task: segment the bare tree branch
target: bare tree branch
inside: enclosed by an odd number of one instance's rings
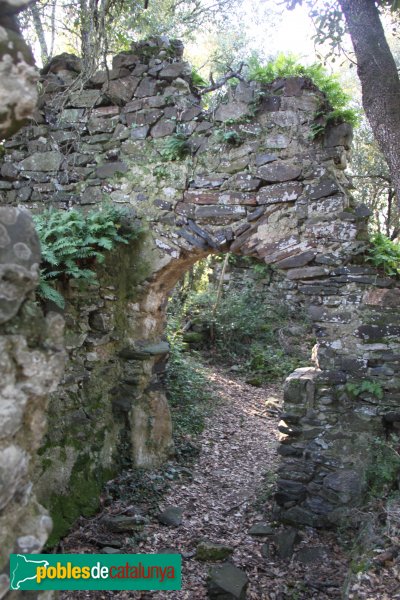
[[[241,81],[245,81],[244,77],[240,74],[242,70],[246,63],[241,63],[238,69],[236,71],[231,70],[224,76],[216,82],[211,84],[211,85],[204,88],[200,91],[200,96],[220,88],[224,86],[229,80],[235,78]],[[212,81],[212,74],[210,78]]]

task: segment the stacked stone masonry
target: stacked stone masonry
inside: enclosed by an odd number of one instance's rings
[[[81,80],[79,58],[64,54],[52,61],[41,78],[42,94],[35,120],[5,144],[6,153],[1,165],[0,198],[5,207],[24,206],[36,212],[50,206],[66,209],[77,205],[85,211],[106,201],[129,207],[131,219],[146,229],[140,240],[110,256],[106,265],[99,267],[99,285],[85,290],[72,286],[67,290],[66,345],[70,357],[61,387],[52,395],[48,416],[49,429],[36,462],[35,492],[61,524],[55,535],[62,535],[76,515],[94,510],[99,487],[125,460],[145,468],[162,462],[172,451],[170,418],[163,388],[163,373],[169,347],[163,340],[166,300],[178,279],[195,261],[211,253],[230,252],[263,260],[286,275],[281,298],[305,305],[316,328],[315,368],[299,369],[286,380],[276,515],[289,522],[318,526],[333,525],[361,500],[365,485],[369,442],[391,423],[399,419],[399,291],[397,282],[376,272],[365,261],[367,209],[353,204],[345,171],[352,131],[346,123],[333,126],[317,139],[311,136],[316,110],[326,103],[323,94],[304,78],[280,80],[265,86],[240,80],[211,111],[204,110],[179,41],[157,38],[133,46],[131,51],[115,56],[110,71],[96,73],[89,82]],[[367,379],[379,384],[385,393],[382,400],[367,392],[352,397],[345,385]]]

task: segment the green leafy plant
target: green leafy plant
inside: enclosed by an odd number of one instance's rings
[[[191,77],[192,79],[192,83],[194,87],[201,88],[207,87],[209,84],[200,74],[196,69],[192,69]]]
[[[371,245],[366,260],[372,263],[376,268],[382,268],[387,275],[392,276],[400,276],[400,244],[395,243],[382,233],[376,233],[371,238]]]
[[[154,167],[153,172],[153,174],[158,180],[168,176],[169,171],[166,165],[162,164],[163,165],[158,165]]]
[[[218,362],[228,366],[236,365],[241,372],[245,373],[249,382],[264,382],[283,378],[296,368],[308,364],[302,349],[304,344],[312,341],[308,339],[310,328],[305,315],[299,314],[293,315],[284,304],[277,302],[275,297],[265,298],[257,288],[261,280],[270,274],[269,267],[248,257],[242,258],[230,257],[228,263],[249,273],[248,283],[240,287],[234,284],[225,287],[218,297],[219,282],[211,278],[212,270],[210,261],[202,277],[202,285],[196,289],[196,281],[191,276],[189,288],[183,281],[170,303],[170,316],[178,315],[184,325],[185,332],[183,337],[190,345],[211,351]],[[219,257],[213,257],[214,265],[221,262]]]
[[[65,284],[71,279],[78,279],[88,283],[96,283],[96,273],[93,269],[95,263],[103,263],[105,259],[105,252],[111,250],[119,243],[126,244],[134,235],[133,231],[121,233],[121,221],[126,214],[125,210],[110,206],[103,206],[101,210],[94,210],[85,215],[77,210],[64,211],[52,209],[47,210],[33,217],[41,245],[42,256],[41,271],[41,277],[38,289],[39,298],[52,301],[63,309],[65,305],[65,300],[62,294],[56,289],[54,284],[59,281]]]
[[[315,115],[316,120],[311,129],[311,137],[315,138],[325,132],[326,127],[330,124],[345,122],[354,126],[358,124],[359,118],[358,112],[350,107],[350,98],[343,90],[337,77],[328,73],[322,65],[317,63],[307,66],[301,65],[293,55],[278,54],[277,58],[262,66],[256,57],[252,57],[249,62],[249,80],[257,81],[264,84],[268,84],[279,78],[300,77],[309,78],[326,96],[328,106],[322,106]]]
[[[164,146],[160,151],[162,158],[167,161],[172,161],[179,160],[184,158],[191,153],[191,150],[187,135],[183,133],[177,133],[165,141]]]
[[[243,140],[241,134],[234,130],[228,130],[218,129],[216,132],[218,142],[225,143],[233,145],[239,145]]]
[[[368,380],[365,380],[359,383],[348,383],[344,386],[347,392],[354,397],[358,397],[364,393],[372,395],[379,399],[383,399],[383,389],[379,383]]]
[[[174,428],[174,433],[179,443],[179,438],[188,434],[200,434],[204,428],[206,415],[211,411],[211,402],[213,395],[210,383],[202,366],[200,357],[195,353],[188,355],[183,341],[180,318],[176,315],[170,315],[167,326],[167,338],[170,344],[170,354],[167,369],[166,387]]]
[[[381,496],[396,484],[400,470],[400,456],[398,452],[399,444],[399,439],[395,434],[386,439],[378,438],[374,439],[370,451],[370,456],[371,462],[366,474],[367,485],[371,496]]]

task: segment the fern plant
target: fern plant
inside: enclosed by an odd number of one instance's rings
[[[238,132],[234,130],[230,130],[218,129],[216,133],[217,140],[222,143],[226,143],[232,145],[239,145],[243,141],[242,136]]]
[[[358,124],[359,118],[358,112],[350,107],[350,98],[343,90],[338,79],[335,75],[330,75],[321,64],[315,63],[309,66],[305,66],[300,64],[293,55],[289,55],[279,54],[275,60],[271,61],[264,66],[260,65],[259,60],[252,56],[249,62],[249,80],[257,81],[264,84],[268,84],[279,78],[297,77],[305,77],[310,79],[325,95],[329,106],[328,110],[323,106],[315,115],[317,122],[311,127],[311,137],[314,138],[324,133],[327,126],[334,123],[345,122],[354,126]]]
[[[366,260],[372,263],[376,268],[382,268],[387,275],[392,276],[400,276],[400,244],[397,244],[388,237],[381,233],[376,233],[371,238],[371,245]]]
[[[122,209],[111,206],[105,206],[100,210],[94,210],[85,215],[77,210],[64,211],[52,209],[47,210],[33,217],[41,245],[42,257],[38,294],[41,299],[52,301],[62,309],[65,305],[65,300],[63,296],[55,287],[57,280],[65,283],[71,279],[79,279],[88,283],[96,282],[96,272],[92,269],[95,263],[103,263],[105,259],[105,252],[113,249],[117,243],[127,244],[134,234],[133,230],[125,234],[120,233],[121,221],[126,212]]]
[[[199,88],[204,88],[208,86],[209,84],[201,75],[196,69],[192,69],[191,76],[193,86]]]
[[[173,161],[185,158],[191,151],[187,135],[183,133],[177,133],[165,141],[164,146],[161,150],[160,153],[163,159],[167,161]]]
[[[379,399],[383,399],[383,389],[379,383],[368,380],[365,380],[359,383],[347,383],[345,386],[346,391],[353,397],[357,397],[364,393],[367,393],[372,395]]]

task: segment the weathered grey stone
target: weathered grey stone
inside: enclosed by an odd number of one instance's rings
[[[196,550],[195,558],[200,561],[209,562],[214,562],[224,560],[233,554],[234,550],[232,547],[220,544],[205,540],[199,543]]]
[[[109,81],[103,84],[102,91],[114,104],[123,105],[132,99],[133,95],[139,84],[140,80],[137,78],[130,75],[121,79]]]
[[[22,478],[26,475],[28,464],[28,456],[21,448],[15,445],[11,445],[0,450],[0,479],[1,483],[0,492],[0,509],[2,509],[10,502],[20,483]]]
[[[280,183],[262,187],[257,194],[257,204],[272,204],[282,202],[294,202],[302,194],[303,188],[302,184],[295,182],[290,182],[286,183]]]
[[[0,208],[0,323],[3,323],[16,314],[27,293],[33,289],[38,283],[38,268],[40,260],[40,248],[38,238],[31,219],[28,213],[21,209],[4,206]]]
[[[350,469],[334,472],[325,477],[323,483],[324,487],[333,490],[339,494],[343,503],[356,502],[360,499],[363,490],[362,481],[360,475],[357,471]]]
[[[310,200],[314,200],[335,194],[339,191],[339,188],[337,182],[332,180],[324,180],[319,183],[315,185],[306,186],[305,191],[306,195]]]
[[[297,530],[293,528],[286,528],[274,536],[274,541],[277,547],[278,556],[282,559],[289,559],[292,555],[294,551],[295,544],[299,542],[300,538]]]
[[[81,205],[87,205],[94,204],[98,203],[102,201],[104,197],[101,187],[96,185],[91,185],[86,187],[79,200]]]
[[[187,62],[177,62],[168,64],[162,68],[159,74],[159,78],[172,81],[179,77],[191,76],[191,69]]]
[[[177,527],[182,524],[183,516],[183,509],[173,506],[169,506],[160,513],[157,518],[161,524],[172,527]]]
[[[161,121],[152,127],[151,132],[151,136],[156,139],[168,136],[174,133],[176,128],[176,123],[173,121]]]
[[[271,134],[266,137],[265,141],[265,145],[267,148],[278,149],[282,149],[287,148],[290,142],[290,140],[286,135],[282,134],[278,133],[280,134]]]
[[[210,223],[223,223],[242,219],[246,214],[246,209],[241,206],[229,206],[217,205],[215,206],[198,206],[195,210],[195,218],[203,222],[206,221]]]
[[[163,111],[156,109],[144,109],[146,110],[141,110],[134,113],[128,113],[126,117],[126,121],[128,126],[134,124],[138,126],[147,125],[152,125],[158,121],[163,114]]]
[[[380,325],[363,325],[359,326],[357,330],[356,335],[365,340],[371,343],[386,340],[384,339],[397,338],[400,333],[400,326],[387,324],[379,326]]]
[[[127,164],[123,162],[119,161],[115,162],[106,163],[100,166],[96,170],[96,176],[102,179],[107,179],[113,177],[116,173],[122,174],[127,172],[128,168]]]
[[[125,348],[118,353],[123,358],[130,360],[131,359],[144,359],[150,356],[158,356],[168,354],[170,350],[169,344],[166,342],[161,342],[157,343],[151,344],[146,343],[140,344],[139,343],[135,346]]]
[[[242,118],[246,116],[249,112],[249,107],[247,103],[241,102],[231,102],[227,104],[221,104],[215,113],[215,120],[220,121],[237,120]]]
[[[216,174],[208,175],[202,174],[197,176],[190,184],[190,187],[201,189],[215,188],[219,188],[223,185],[227,178],[227,175],[223,173],[222,174],[214,173]]]
[[[226,563],[211,570],[207,584],[208,596],[211,600],[245,600],[246,596],[246,592],[249,581],[246,574],[232,564]]]
[[[43,172],[57,171],[60,167],[63,160],[63,156],[60,152],[56,151],[51,151],[47,152],[37,152],[33,154],[19,163],[19,168],[24,171],[45,171]]]
[[[155,96],[157,92],[157,82],[149,78],[145,78],[141,80],[141,81],[135,92],[135,96],[138,98],[143,98],[149,96]]]
[[[285,269],[291,269],[305,266],[314,259],[316,255],[315,251],[308,250],[308,251],[303,252],[282,260],[275,263],[275,267]]]
[[[240,80],[235,90],[235,100],[239,102],[244,102],[242,103],[250,104],[254,99],[254,89],[247,83]]]
[[[239,173],[227,181],[227,186],[236,189],[243,191],[254,191],[258,189],[261,184],[261,180],[253,177],[248,173]]]
[[[270,163],[278,159],[277,155],[269,153],[262,153],[255,156],[256,164],[256,166],[259,167],[266,164]]]
[[[350,148],[353,136],[353,129],[351,125],[347,123],[342,123],[333,127],[329,127],[325,133],[324,140],[324,147],[344,146],[347,150]]]
[[[19,172],[13,163],[12,163],[7,162],[2,165],[1,170],[1,175],[4,179],[9,180],[14,180],[18,178],[18,176]]]
[[[25,122],[27,118],[31,117],[36,106],[38,96],[37,91],[37,72],[33,66],[34,62],[32,54],[19,32],[15,14],[26,3],[20,2],[15,5],[4,1],[1,8],[2,16],[0,21],[2,45],[0,51],[0,104],[1,108],[0,135],[2,139],[16,133]],[[3,9],[5,4],[8,10]]]
[[[74,108],[89,108],[97,106],[101,103],[102,97],[101,92],[97,90],[91,90],[83,90],[76,92],[71,93],[69,98],[68,105]]]
[[[314,266],[316,267],[305,267],[299,268],[289,269],[286,274],[288,278],[293,280],[298,279],[313,279],[313,278],[325,276],[329,274],[329,269],[322,267]]]
[[[273,534],[273,530],[271,526],[267,524],[263,523],[255,523],[250,529],[248,533],[252,536],[264,536]]]
[[[203,110],[201,106],[193,106],[183,111],[181,115],[181,121],[191,121],[195,119],[201,114]],[[202,127],[198,127],[196,128],[197,132],[200,132],[208,129],[210,125],[210,124],[206,123],[208,124],[202,123]],[[204,129],[205,124],[206,125],[206,129]]]
[[[113,69],[119,69],[122,67],[131,67],[138,64],[139,60],[138,55],[128,51],[126,52],[122,52],[113,57],[112,61],[112,65]]]
[[[137,514],[132,516],[124,515],[109,515],[102,517],[101,522],[107,529],[116,533],[124,532],[139,531],[143,529],[144,525],[148,523],[148,519],[140,514]]]
[[[324,546],[317,546],[313,547],[303,547],[298,549],[296,555],[296,560],[301,563],[308,565],[313,564],[321,564],[321,561],[325,561],[329,553],[328,549]]]
[[[89,119],[88,124],[88,130],[90,134],[105,133],[112,133],[115,129],[118,124],[119,120],[119,116],[114,116],[110,118],[105,118],[93,117]]]
[[[130,136],[129,137],[133,140],[141,140],[145,139],[148,135],[150,128],[149,126],[145,125],[146,126],[133,127],[130,132]]]
[[[291,161],[275,161],[270,164],[260,167],[257,171],[257,175],[266,182],[271,183],[282,182],[297,179],[301,174],[302,170],[302,166]]]

